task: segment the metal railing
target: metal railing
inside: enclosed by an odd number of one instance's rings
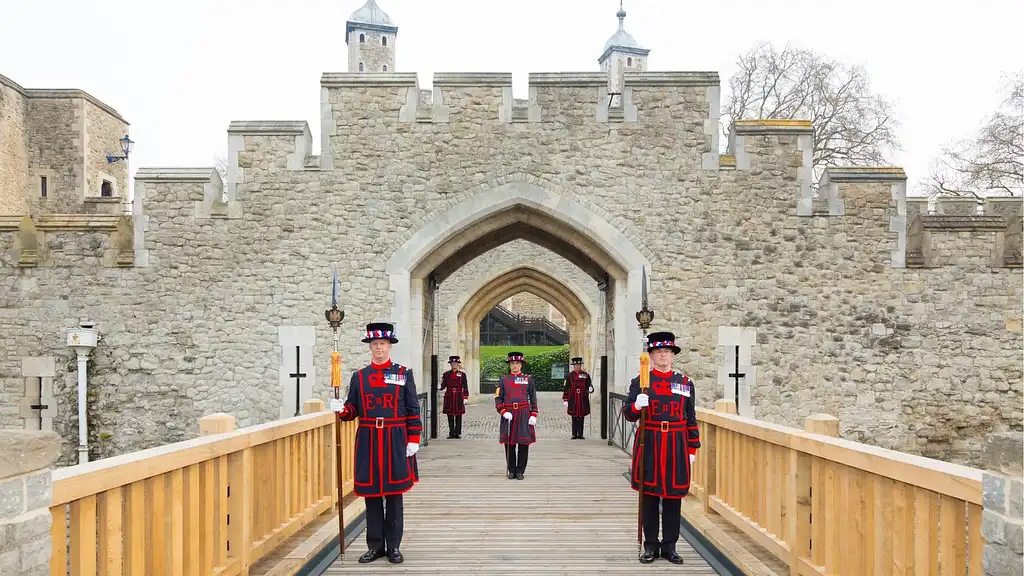
[[[632,455],[633,440],[635,436],[637,426],[637,422],[630,422],[626,420],[623,414],[623,407],[628,400],[628,397],[622,394],[611,392],[608,394],[609,400],[605,408],[608,412],[608,421],[612,423],[608,435],[608,446],[616,446],[623,450],[626,454]]]
[[[421,392],[417,397],[419,403],[423,429],[421,436],[421,446],[429,446],[430,430],[430,410],[428,392]]]

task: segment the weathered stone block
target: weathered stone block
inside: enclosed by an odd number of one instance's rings
[[[1020,432],[1003,432],[990,434],[986,437],[983,445],[980,466],[987,470],[995,471],[1012,476],[1018,476],[1024,473],[1024,435]]]
[[[10,550],[0,551],[0,566],[3,570],[3,575],[12,574],[19,574],[21,569],[20,550],[16,548]]]
[[[0,478],[10,477],[45,468],[53,464],[59,456],[60,446],[60,437],[56,432],[48,431],[9,430],[0,430]]]
[[[989,510],[984,510],[982,520],[982,535],[986,543],[1003,545],[1006,543],[1005,538],[1005,520],[1003,516]]]
[[[982,489],[982,502],[983,508],[1000,514],[1006,513],[1006,487],[1007,479],[997,474],[991,474],[986,472],[983,476]]]
[[[1004,530],[1006,545],[1013,551],[1018,554],[1024,554],[1024,525],[1018,522],[1006,522]]]
[[[48,567],[52,552],[49,538],[23,544],[20,553],[21,569],[24,571],[44,566]]]
[[[28,517],[11,524],[10,528],[12,541],[23,544],[48,535],[52,524],[52,518],[48,509],[44,508],[29,512]]]
[[[22,477],[0,482],[0,519],[9,518],[22,514],[25,510],[25,484]]]
[[[1015,554],[1006,547],[996,546],[986,546],[983,553],[983,568],[986,576],[1020,576],[1024,570],[1024,564],[1020,555]]]
[[[48,508],[51,501],[51,497],[52,473],[50,469],[45,469],[37,473],[32,474],[26,477],[25,481],[26,485],[26,509],[31,510],[39,508]]]
[[[1008,510],[1007,514],[1012,518],[1018,520],[1024,519],[1024,493],[1024,484],[1019,480],[1008,480],[1007,485],[1009,486],[1008,503]]]

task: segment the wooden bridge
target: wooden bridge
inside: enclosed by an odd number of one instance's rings
[[[682,567],[660,560],[644,567],[636,562],[636,497],[625,478],[633,426],[617,417],[623,397],[609,395],[609,440],[544,440],[569,427],[560,406],[542,407],[539,434],[524,481],[506,481],[500,446],[493,440],[432,440],[418,452],[423,479],[407,496],[403,565],[355,563],[363,551],[363,500],[351,496],[352,462],[345,458],[341,505],[346,520],[347,550],[339,562],[334,417],[318,399],[305,402],[305,415],[236,431],[228,414],[201,419],[201,438],[53,471],[51,576],[131,575],[276,576],[299,574],[506,574],[513,568],[524,574],[624,574],[636,571],[655,574],[842,575],[982,575],[981,471],[838,439],[838,421],[824,414],[808,418],[806,431],[735,416],[731,402],[719,400],[715,410],[698,410],[703,447],[695,463],[694,492],[683,504]],[[356,423],[342,423],[342,447],[350,454]],[[485,399],[471,410],[492,410]]]

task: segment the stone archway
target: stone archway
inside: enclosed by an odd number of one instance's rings
[[[613,311],[611,347],[608,351],[611,390],[624,389],[632,374],[638,373],[641,335],[633,314],[640,308],[643,269],[652,270],[648,258],[626,235],[602,216],[570,198],[568,194],[552,191],[524,179],[509,181],[489,188],[445,209],[413,233],[393,252],[385,267],[394,297],[391,316],[401,337],[392,356],[422,376],[425,356],[424,341],[426,323],[428,279],[439,269],[450,268],[495,245],[535,233],[556,252],[573,261],[579,259],[580,268],[593,271],[614,285],[612,300],[606,307]]]
[[[586,366],[595,366],[598,330],[596,325],[599,317],[597,307],[576,287],[567,282],[555,278],[553,274],[535,265],[521,265],[506,268],[482,278],[454,305],[448,310],[449,317],[454,316],[448,323],[451,341],[457,343],[457,349],[470,380],[471,395],[478,393],[480,360],[479,352],[480,334],[480,323],[489,310],[508,297],[521,292],[529,292],[549,302],[566,318],[569,324],[570,344],[570,354],[583,357]]]

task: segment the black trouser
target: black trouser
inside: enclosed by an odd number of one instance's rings
[[[584,420],[586,419],[583,417],[572,417],[572,436],[575,438],[582,438],[583,436]]]
[[[365,497],[366,513],[366,541],[369,550],[394,550],[400,547],[404,531],[404,515],[403,494],[398,494],[382,497]]]
[[[517,455],[516,444],[506,444],[507,456],[507,466],[508,472],[522,474],[524,473],[527,465],[529,448],[529,444],[518,444],[518,457]]]
[[[679,538],[680,530],[680,515],[682,499],[661,498],[644,493],[643,500],[643,528],[645,549],[656,551],[661,551],[663,555],[673,551]],[[663,539],[659,542],[658,538],[659,524],[659,502],[662,506],[661,525]]]
[[[462,428],[462,415],[451,415],[447,415],[449,431],[449,436],[460,436]]]

